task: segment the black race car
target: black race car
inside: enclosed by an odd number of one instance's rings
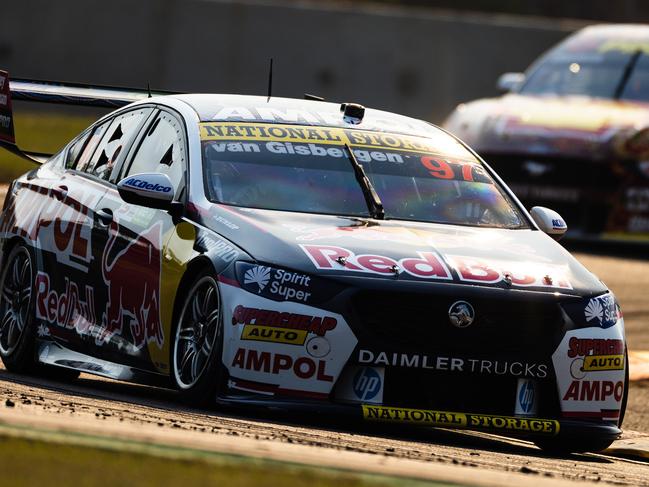
[[[10,82],[4,73],[2,146],[27,158],[39,159],[15,145],[10,98],[122,107],[97,121],[59,152],[11,184],[0,219],[2,270],[0,278],[0,357],[10,371],[40,370],[70,376],[85,372],[121,380],[172,386],[193,402],[293,408],[356,415],[367,420],[493,431],[530,438],[542,447],[569,451],[602,450],[619,436],[627,392],[624,323],[612,292],[554,241],[567,230],[559,214],[538,206],[528,213],[487,164],[457,139],[428,123],[356,105],[260,97],[199,94],[147,97],[146,93],[22,81]]]

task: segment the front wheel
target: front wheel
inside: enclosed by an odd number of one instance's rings
[[[32,288],[34,280],[34,269],[32,256],[28,248],[22,245],[16,245],[6,257],[6,264],[0,278],[0,356],[8,371],[21,373],[28,372],[34,367],[34,343],[35,339]]]
[[[222,346],[221,303],[217,282],[211,275],[203,274],[197,277],[184,299],[175,331],[172,353],[172,378],[184,399],[194,404],[206,405],[214,402],[222,375],[220,362]]]

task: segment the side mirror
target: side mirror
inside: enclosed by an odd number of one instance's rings
[[[510,73],[505,73],[500,76],[497,81],[497,88],[502,92],[507,92],[514,91],[524,82],[526,78],[524,73],[520,73],[508,72]]]
[[[543,207],[532,207],[530,213],[533,219],[540,229],[541,230],[556,240],[560,240],[566,232],[568,227],[563,219],[556,211]]]
[[[167,210],[171,208],[175,192],[172,182],[166,174],[158,173],[141,173],[135,175],[129,176],[123,179],[117,184],[117,188],[120,195],[125,202],[147,207],[152,208]]]

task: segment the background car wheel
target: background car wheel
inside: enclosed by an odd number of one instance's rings
[[[221,356],[222,345],[221,306],[220,296],[216,280],[211,275],[203,274],[197,277],[184,299],[175,330],[172,352],[172,378],[184,399],[193,404],[202,405],[214,403],[216,393],[222,377]]]
[[[14,372],[28,372],[34,367],[34,319],[32,289],[34,278],[33,258],[28,248],[22,245],[18,245],[11,250],[5,261],[5,266],[0,279],[0,356],[7,370]]]

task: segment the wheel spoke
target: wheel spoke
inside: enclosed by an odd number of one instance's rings
[[[8,309],[2,319],[2,321],[0,325],[0,330],[4,330],[12,318],[13,316],[13,311],[10,309]]]
[[[13,335],[15,334],[16,322],[16,318],[12,314],[10,319],[6,325],[3,329],[3,331],[7,338],[6,342],[8,347],[12,347],[15,342]]]
[[[178,336],[179,341],[180,340],[188,340],[193,342],[195,337],[195,333],[193,328],[192,327],[188,327],[186,328],[180,329]]]
[[[20,264],[20,259],[18,256],[14,261],[12,269],[12,284],[14,287],[14,289],[19,287],[20,279],[20,269],[19,262]]]
[[[13,290],[11,290],[9,286],[6,285],[9,283],[5,283],[2,290],[2,299],[6,302],[11,303],[13,296]]]
[[[205,323],[208,328],[211,328],[211,326],[214,322],[218,320],[219,314],[219,309],[215,307],[208,315],[206,319],[206,323]]]
[[[198,294],[192,298],[192,319],[194,323],[195,324],[200,321],[201,314],[199,298]]]
[[[31,265],[29,260],[25,258],[25,261],[21,268],[19,286],[24,287],[26,285],[31,286]]]
[[[205,316],[208,314],[210,303],[214,290],[212,286],[208,286],[207,290],[206,290],[202,305],[202,315]]]
[[[198,364],[200,359],[200,355],[199,353],[195,353],[191,364],[191,376],[194,381],[197,377],[198,379],[199,371],[200,369]]]
[[[188,364],[192,358],[196,353],[194,348],[192,343],[192,345],[190,345],[186,348],[182,358],[181,361],[179,368],[181,372],[181,373],[185,371]]]
[[[209,358],[212,349],[212,345],[209,340],[206,339],[203,344],[201,348],[200,352],[208,358]]]

